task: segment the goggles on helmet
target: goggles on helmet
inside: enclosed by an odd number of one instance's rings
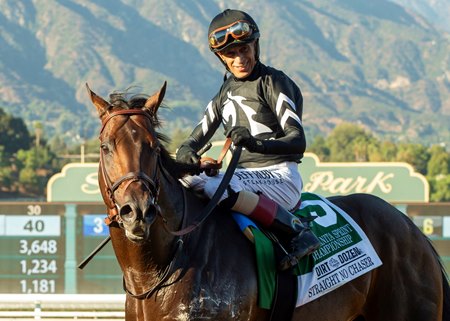
[[[220,47],[227,43],[229,34],[236,40],[244,39],[252,35],[253,31],[250,23],[244,20],[240,20],[228,25],[217,29],[212,32],[209,36],[209,44],[211,48],[215,49]]]

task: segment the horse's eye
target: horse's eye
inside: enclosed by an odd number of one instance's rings
[[[105,153],[108,153],[109,151],[109,149],[108,144],[104,143],[103,142],[100,146],[101,150]]]

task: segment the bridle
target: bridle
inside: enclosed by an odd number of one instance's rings
[[[127,182],[127,186],[134,182],[142,182],[151,195],[152,203],[159,213],[159,207],[157,204],[159,193],[159,182],[156,171],[153,178],[150,177],[145,173],[141,171],[135,172],[130,172],[120,177],[114,182],[113,182],[106,171],[104,157],[102,151],[100,151],[100,157],[99,166],[106,188],[106,193],[109,201],[107,217],[105,219],[105,223],[109,225],[116,221],[119,225],[123,225],[118,211],[119,207],[114,197],[114,194],[119,187],[125,182]],[[126,115],[130,116],[137,115],[141,115],[152,121],[151,117],[147,111],[140,109],[128,109],[126,110],[121,110],[110,113],[107,117],[102,120],[102,126],[100,132],[100,138],[108,122],[113,118],[120,115]],[[148,140],[153,143],[153,137],[147,128],[141,126],[147,133]],[[159,152],[160,148],[157,140],[154,147],[156,151],[155,156],[159,158]]]
[[[128,185],[134,182],[141,181],[148,190],[150,192],[153,204],[158,214],[160,214],[160,210],[157,204],[159,193],[159,182],[156,171],[155,172],[154,178],[150,178],[146,173],[140,171],[136,172],[130,172],[122,176],[113,183],[105,169],[105,163],[102,150],[100,150],[99,170],[101,173],[106,190],[105,204],[107,205],[107,216],[105,219],[105,223],[109,226],[115,222],[121,229],[123,226],[119,213],[119,206],[115,200],[114,194],[121,184],[128,181]],[[107,117],[102,119],[102,126],[98,137],[101,139],[102,134],[108,122],[113,118],[120,115],[126,115],[130,116],[137,115],[142,115],[151,121],[153,120],[149,113],[142,109],[126,109],[108,113]],[[100,250],[111,240],[111,236],[107,236],[78,266],[79,269],[83,269]],[[136,123],[146,131],[148,140],[153,144],[154,139],[148,129]],[[159,153],[160,149],[158,141],[156,141],[154,146],[159,163],[160,161]]]

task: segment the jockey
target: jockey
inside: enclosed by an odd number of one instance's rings
[[[308,227],[289,211],[298,209],[302,186],[302,181],[298,167],[306,147],[305,137],[302,122],[303,99],[300,89],[290,78],[281,71],[265,65],[259,61],[259,29],[252,17],[243,11],[226,9],[211,21],[208,32],[209,48],[219,59],[225,67],[229,75],[225,80],[217,94],[207,106],[203,118],[185,142],[181,145],[176,154],[177,161],[190,164],[199,164],[200,157],[197,153],[213,136],[221,123],[224,127],[226,136],[231,138],[234,145],[243,147],[238,166],[230,182],[230,186],[221,199],[220,204],[248,216],[273,232],[282,241],[289,244],[289,254],[280,261],[279,269],[285,270],[295,266],[300,258],[311,253],[319,247],[320,242]],[[181,180],[185,186],[201,191],[211,198],[221,182],[223,174],[212,177],[203,174],[197,175],[187,175]]]

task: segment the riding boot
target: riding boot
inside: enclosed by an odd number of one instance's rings
[[[273,232],[280,238],[285,239],[290,239],[291,252],[282,259],[279,264],[279,269],[283,271],[295,266],[301,258],[314,252],[320,245],[320,241],[314,234],[307,225],[300,221],[300,219],[282,207],[272,200],[261,194],[259,197],[258,203],[249,216],[256,221]]]

